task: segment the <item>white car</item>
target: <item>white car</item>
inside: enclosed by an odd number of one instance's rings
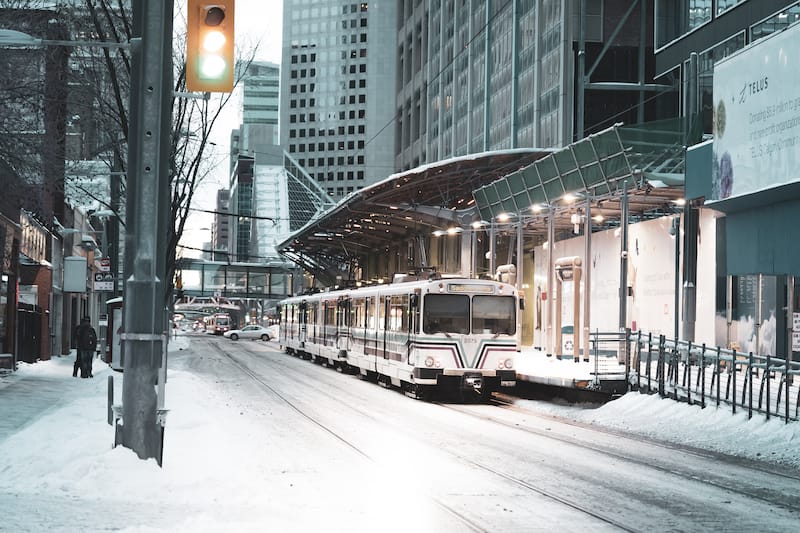
[[[266,341],[270,340],[274,336],[270,329],[259,325],[252,324],[239,329],[230,330],[223,333],[224,336],[232,340],[245,339],[260,339]]]

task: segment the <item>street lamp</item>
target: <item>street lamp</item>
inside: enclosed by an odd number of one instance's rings
[[[122,42],[86,41],[58,40],[50,40],[37,38],[25,33],[19,31],[6,29],[0,29],[0,47],[43,48],[49,46],[80,47],[98,47],[116,49],[126,49],[130,48],[130,43]]]

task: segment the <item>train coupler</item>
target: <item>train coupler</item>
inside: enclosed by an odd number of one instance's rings
[[[483,386],[483,376],[479,374],[477,375],[469,374],[463,375],[461,386],[462,390],[474,390],[479,392]]]

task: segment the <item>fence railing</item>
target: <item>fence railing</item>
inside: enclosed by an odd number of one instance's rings
[[[631,364],[628,379],[630,387],[641,392],[653,394],[707,407],[708,403],[729,405],[733,414],[739,409],[746,410],[750,419],[755,411],[769,417],[780,417],[787,422],[800,420],[800,361],[793,361],[773,356],[739,352],[735,350],[678,340],[639,332],[629,334]]]

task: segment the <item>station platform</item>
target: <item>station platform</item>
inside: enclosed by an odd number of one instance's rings
[[[530,347],[523,347],[515,361],[518,382],[543,385],[572,390],[582,390],[611,395],[623,394],[627,391],[626,370],[624,363],[620,363],[616,355],[590,355],[587,359],[581,358],[576,361],[572,355],[555,355]]]

